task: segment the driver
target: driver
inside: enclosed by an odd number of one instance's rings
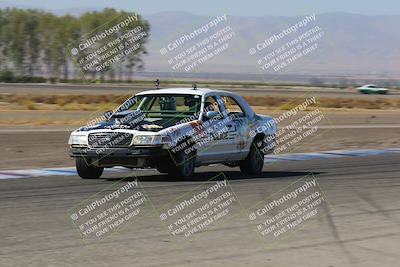
[[[210,102],[211,101],[206,101],[204,107],[204,109],[205,113],[209,111],[215,111],[215,107],[214,103]]]

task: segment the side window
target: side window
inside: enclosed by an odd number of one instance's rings
[[[245,117],[244,112],[238,103],[231,97],[227,96],[223,96],[222,99],[228,114],[229,115],[237,117]]]
[[[206,98],[204,108],[204,113],[208,112],[209,111],[215,111],[221,113],[221,108],[220,110],[219,104],[217,100],[214,96],[211,96]]]

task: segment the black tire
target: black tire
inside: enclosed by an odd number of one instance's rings
[[[168,174],[171,178],[176,179],[183,179],[181,180],[187,179],[193,176],[195,167],[195,162],[196,152],[197,151],[193,150],[189,153],[185,153],[186,149],[180,149],[180,150],[176,152],[171,154],[172,158],[171,157],[172,162],[170,162],[170,164],[168,168]],[[191,141],[187,141],[188,147],[192,146],[193,145]]]
[[[242,173],[251,175],[260,174],[262,171],[264,163],[264,155],[261,150],[257,149],[256,143],[256,139],[252,142],[249,153],[246,158],[242,161],[241,161],[239,165]]]
[[[82,157],[78,157],[80,158],[76,158],[76,168],[79,176],[83,179],[99,179],[103,172],[104,168],[102,167],[97,167],[90,164],[90,160]]]
[[[156,167],[157,171],[163,174],[167,174],[168,173],[170,168],[170,164],[163,162],[161,163],[157,163],[155,167]]]

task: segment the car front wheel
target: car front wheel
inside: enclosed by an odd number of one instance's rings
[[[89,159],[87,159],[79,157],[80,158],[76,158],[76,168],[79,176],[83,179],[98,179],[102,175],[104,168],[94,166],[91,164]]]
[[[189,178],[194,175],[196,151],[193,151],[189,153],[185,153],[188,152],[182,149],[171,155],[173,159],[170,167],[168,171],[168,175],[172,178],[185,179]]]

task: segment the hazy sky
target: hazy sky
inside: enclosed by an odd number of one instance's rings
[[[192,0],[128,0],[4,0],[10,2],[16,5],[21,5],[37,7],[47,9],[61,9],[78,8],[95,7],[99,8],[106,7],[113,7],[130,11],[136,11],[142,14],[150,14],[165,11],[185,11],[196,14],[205,15],[212,15],[224,13],[232,15],[252,16],[273,15],[296,15],[309,14],[313,12],[320,13],[333,12],[340,11],[354,13],[371,15],[390,14],[400,14],[400,0],[293,0],[250,0],[246,1],[240,0],[200,0],[196,1]]]

